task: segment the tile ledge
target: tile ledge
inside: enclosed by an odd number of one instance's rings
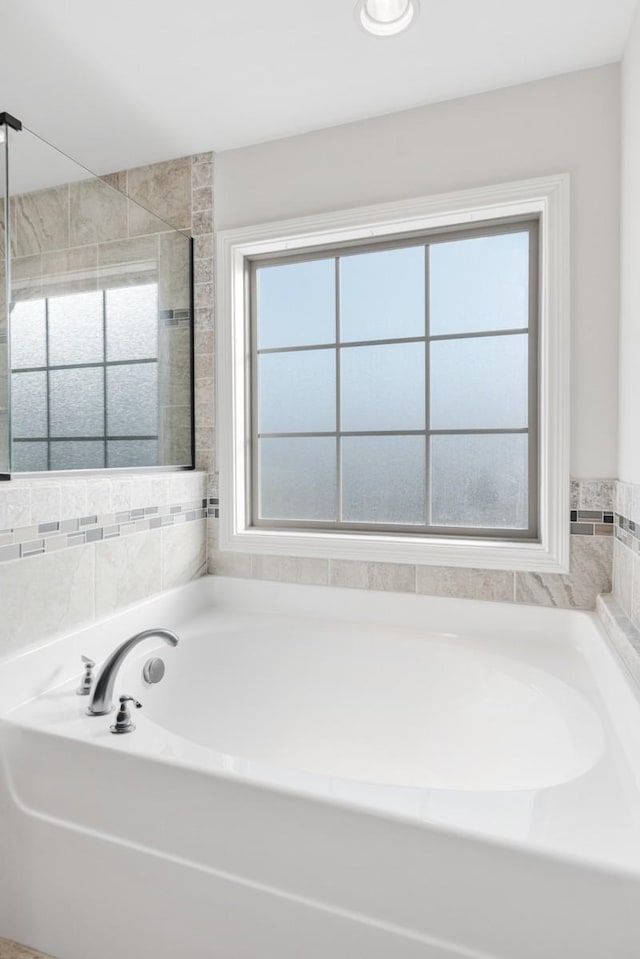
[[[616,651],[638,685],[640,685],[640,632],[626,615],[612,593],[596,597],[596,612],[608,637]]]

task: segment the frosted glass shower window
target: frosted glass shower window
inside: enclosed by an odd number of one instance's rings
[[[336,415],[335,388],[335,350],[321,350],[266,353],[259,359],[260,429],[262,433],[330,430],[334,428]]]
[[[431,424],[433,429],[470,429],[526,428],[528,421],[528,361],[527,334],[448,339],[434,341],[431,345]]]
[[[335,519],[337,506],[336,487],[336,439],[327,437],[289,437],[285,438],[263,438],[260,445],[261,505],[263,516],[296,520],[330,521]]]
[[[430,246],[430,331],[432,335],[479,332],[493,330],[524,328],[528,326],[529,304],[529,232],[510,232],[510,233],[448,241]]]
[[[389,524],[423,524],[426,519],[426,455],[424,438],[420,436],[368,436],[344,436],[342,440],[342,511],[345,522],[377,522]]]
[[[12,309],[12,428],[13,460],[17,471],[61,470],[158,465],[158,415],[159,401],[158,364],[158,291],[156,283],[20,301]]]
[[[15,303],[11,311],[11,361],[13,369],[43,367],[47,365],[46,321],[45,308],[45,302],[40,299],[19,301]]]
[[[45,371],[23,372],[12,378],[12,429],[14,434],[22,438],[34,438],[46,436],[48,411],[47,404],[47,379]]]
[[[341,339],[345,342],[420,336],[424,333],[425,287],[425,246],[417,246],[342,257],[340,261],[341,323]]]
[[[124,361],[128,360],[156,358],[158,354],[158,289],[155,283],[105,291],[106,309],[106,357],[108,361]]]
[[[438,435],[432,437],[432,514],[434,525],[508,529],[522,529],[527,527],[528,475],[527,454],[527,437],[523,434],[469,434],[465,435]]]
[[[158,464],[158,440],[135,441],[131,440],[112,440],[107,443],[107,467],[112,468],[153,466]]]
[[[425,345],[421,343],[401,343],[343,348],[341,358],[342,427],[346,431],[363,430],[377,432],[384,430],[422,430],[425,424]]]
[[[537,537],[537,221],[529,220],[349,245],[329,252],[273,255],[250,262],[252,357],[251,400],[252,454],[248,493],[254,526],[397,531],[445,535]]]
[[[263,268],[257,277],[256,292],[259,314],[258,336],[261,349],[333,342],[335,335],[335,263],[332,259],[318,259]]]
[[[65,369],[51,370],[49,374],[49,405],[50,435],[57,437],[101,437],[104,432],[104,369],[100,367],[82,367]]]
[[[119,436],[152,435],[158,432],[158,380],[156,363],[137,363],[135,364],[121,364],[107,368],[107,432],[109,436]]]
[[[46,470],[48,465],[48,445],[45,441],[39,442],[23,441],[14,445],[13,458],[14,469],[18,472],[29,472]]]
[[[60,441],[52,442],[50,448],[50,470],[71,470],[100,469],[105,467],[104,450],[104,443],[100,440],[94,440],[84,441],[75,440],[71,441]]]
[[[48,312],[49,365],[56,366],[102,362],[104,353],[103,330],[103,291],[96,291],[48,298]]]

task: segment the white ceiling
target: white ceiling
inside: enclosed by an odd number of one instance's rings
[[[371,38],[355,25],[354,0],[100,0],[0,0],[0,108],[16,114],[27,126],[98,173],[212,149],[218,151],[620,60],[637,0],[421,0],[421,16],[408,33],[388,39]]]

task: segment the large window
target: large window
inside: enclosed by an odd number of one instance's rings
[[[220,550],[292,556],[561,572],[568,570],[569,406],[569,186],[566,174],[230,230],[218,234],[217,420],[216,433],[222,502],[219,531]]]
[[[394,530],[519,537],[537,535],[537,219],[351,246],[336,250],[256,259],[251,262],[251,306],[253,339],[251,500],[254,525]]]
[[[150,466],[158,464],[158,292],[156,283],[20,301],[12,308],[11,367],[13,464],[17,472]]]

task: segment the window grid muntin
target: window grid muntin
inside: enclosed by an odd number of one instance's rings
[[[452,226],[443,230],[414,233],[372,241],[353,240],[345,244],[298,250],[295,254],[269,253],[246,259],[249,307],[246,319],[251,347],[247,411],[249,446],[246,496],[251,526],[257,528],[308,530],[347,531],[376,534],[381,532],[423,534],[456,537],[490,538],[496,540],[537,539],[539,526],[538,433],[538,326],[540,217],[510,218],[485,224]],[[528,436],[528,528],[441,526],[431,524],[351,523],[338,519],[334,522],[292,519],[262,519],[259,513],[261,496],[259,442],[262,438],[318,436],[336,437],[336,457],[340,457],[341,440],[343,436],[425,435],[426,452],[425,469],[426,519],[431,520],[431,436],[443,435],[524,434]],[[334,349],[337,355],[349,347],[384,345],[422,341],[425,345],[425,430],[395,430],[262,433],[258,431],[258,408],[259,386],[258,356],[274,352],[298,352],[307,350]],[[524,232],[528,232],[528,327],[430,335],[429,247],[434,244]],[[430,430],[430,342],[437,341],[523,334],[528,336],[528,424],[526,428],[465,429]],[[346,256],[416,246],[424,246],[425,262],[425,336],[340,342],[340,300],[339,261]],[[335,259],[336,341],[289,347],[258,348],[257,273],[260,267],[329,258]],[[336,419],[340,418],[340,377],[336,381]],[[342,496],[341,476],[337,470],[337,500],[339,510]]]
[[[425,317],[424,315],[425,341],[424,357],[425,367],[425,514],[425,528],[432,528],[432,500],[431,439],[429,431],[431,420],[431,385],[430,381],[431,359],[430,320],[430,243],[426,242],[424,248]]]
[[[49,298],[45,298],[45,355],[47,367],[45,376],[46,382],[46,417],[47,437],[49,437],[51,432],[51,404],[50,400],[51,394],[50,359],[50,339],[49,306]],[[47,456],[47,471],[51,471],[51,464],[52,458],[51,447],[51,443],[48,439],[46,448]]]
[[[336,341],[335,351],[336,359],[336,481],[337,485],[336,496],[337,520],[338,524],[343,523],[343,462],[341,436],[342,432],[342,384],[341,377],[342,355],[340,346],[341,330],[341,298],[340,294],[341,286],[341,258],[336,255],[334,276],[335,288],[335,307]]]
[[[44,372],[46,384],[46,414],[47,436],[22,437],[16,436],[11,438],[11,443],[47,443],[47,472],[51,472],[52,450],[52,443],[81,443],[85,442],[102,443],[104,468],[108,468],[108,442],[127,441],[156,441],[160,438],[158,432],[152,435],[109,434],[107,430],[107,369],[112,367],[151,364],[158,366],[158,357],[126,360],[107,360],[107,289],[102,289],[102,361],[49,365],[50,349],[49,306],[51,297],[44,297],[45,315],[45,350],[46,366],[22,367],[11,370],[11,377],[25,373]],[[102,435],[88,436],[51,436],[51,402],[50,373],[56,371],[86,369],[101,368],[103,372],[103,428]]]

